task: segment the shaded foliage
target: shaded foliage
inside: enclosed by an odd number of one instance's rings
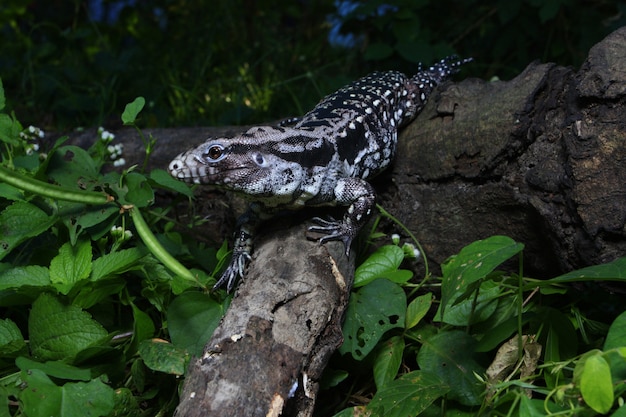
[[[149,2],[76,0],[64,2],[6,0],[0,13],[0,75],[5,83],[11,107],[26,116],[25,122],[64,130],[78,125],[115,124],[120,107],[137,96],[145,96],[148,104],[141,123],[151,126],[255,123],[304,113],[328,92],[371,70],[392,68],[414,73],[418,60],[427,63],[453,52],[477,58],[475,65],[465,71],[472,76],[509,78],[517,74],[532,60],[554,61],[564,65],[580,65],[589,47],[624,22],[624,3],[602,0],[570,1],[556,0],[446,1],[420,0],[370,1],[345,7],[347,2],[277,2],[266,0],[203,1],[157,0]],[[338,46],[339,35],[347,35],[353,40],[348,46]]]

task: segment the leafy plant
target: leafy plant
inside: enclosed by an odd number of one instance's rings
[[[583,316],[567,300],[577,296],[570,284],[575,281],[589,282],[626,279],[626,257],[607,264],[590,267],[548,280],[535,280],[523,276],[521,257],[523,245],[503,236],[494,236],[471,244],[442,264],[442,278],[427,276],[419,283],[397,278],[402,272],[397,255],[403,252],[397,245],[382,246],[359,267],[355,276],[356,290],[346,314],[343,345],[333,360],[329,374],[341,376],[343,383],[335,380],[333,384],[348,387],[353,392],[350,402],[357,403],[334,416],[495,415],[509,416],[621,414],[626,384],[626,312],[605,317],[603,323]],[[520,257],[518,274],[505,273],[495,269],[513,257]],[[440,294],[440,299],[433,298],[433,291]]]
[[[160,170],[145,173],[134,165],[122,171],[103,173],[102,168],[108,165],[120,166],[122,148],[111,143],[115,137],[101,128],[93,145],[87,150],[64,144],[65,138],[60,138],[48,152],[40,151],[37,140],[44,134],[37,128],[23,128],[13,114],[0,113],[0,140],[2,159],[0,166],[0,308],[3,318],[0,322],[0,415],[36,417],[54,415],[72,416],[143,415],[171,414],[177,403],[178,376],[183,374],[190,356],[198,353],[223,314],[224,302],[222,295],[207,292],[215,280],[199,269],[189,270],[163,247],[176,248],[175,255],[193,265],[195,259],[191,252],[203,258],[202,265],[217,272],[226,253],[225,247],[217,250],[183,239],[167,216],[169,207],[153,207],[156,188],[174,191],[189,198],[192,190]],[[128,105],[122,117],[124,124],[133,126],[146,100],[139,98]],[[156,139],[141,135],[149,157]],[[5,96],[0,83],[0,111],[4,110]]]

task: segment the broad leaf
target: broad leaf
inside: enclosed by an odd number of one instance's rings
[[[5,208],[0,215],[0,260],[8,254],[17,246],[28,238],[36,236],[47,230],[56,222],[56,218],[49,215],[34,205],[22,201],[18,201]]]
[[[125,125],[133,124],[135,121],[137,116],[145,105],[145,99],[141,96],[136,98],[133,102],[127,104],[121,117],[122,120]]]
[[[372,415],[388,417],[397,417],[416,416],[427,408],[437,399],[445,395],[449,390],[449,386],[434,374],[426,371],[413,371],[402,376],[378,390],[367,408],[373,413]]]
[[[406,298],[402,289],[396,284],[384,279],[378,279],[361,288],[351,296],[346,313],[343,329],[344,337],[344,342],[340,349],[341,354],[350,352],[355,359],[362,360],[376,345],[385,332],[393,328],[404,327],[406,308]]]
[[[195,355],[201,355],[204,346],[219,323],[224,313],[224,307],[209,296],[198,292],[185,292],[175,298],[169,306],[167,313],[168,329],[173,344],[177,347],[185,350]]]
[[[611,375],[611,371],[608,363],[599,353],[586,358],[580,381],[580,388],[582,396],[585,402],[595,411],[602,414],[606,413],[611,409],[614,399],[613,385]]]
[[[614,320],[610,327],[607,335],[605,341],[603,349],[604,351],[612,349],[626,346],[626,312],[623,312]]]
[[[179,375],[183,375],[186,369],[190,356],[188,352],[175,346],[168,342],[159,339],[143,340],[139,345],[139,354],[147,367],[153,370],[170,374]]]
[[[169,173],[164,170],[160,169],[155,169],[150,172],[148,179],[152,181],[159,186],[163,188],[171,190],[184,195],[192,199],[194,195],[191,189],[187,184],[172,177]]]
[[[8,358],[17,356],[18,353],[26,347],[26,343],[17,325],[11,319],[0,320],[0,357]]]
[[[375,382],[378,389],[380,389],[384,386],[393,381],[397,374],[401,364],[405,346],[404,338],[399,336],[394,336],[379,345],[374,361],[373,369]]]
[[[431,293],[427,293],[416,298],[408,305],[407,310],[405,328],[410,329],[417,325],[425,316],[428,312],[432,304],[433,297]]]
[[[404,259],[404,252],[400,247],[393,245],[386,245],[381,247],[371,255],[356,269],[354,283],[355,288],[368,284],[378,278],[386,278],[395,282],[406,282],[413,276],[410,271],[397,270]]]
[[[21,370],[26,371],[37,369],[43,371],[46,375],[67,380],[73,380],[88,381],[92,379],[92,373],[90,369],[85,369],[70,365],[61,361],[38,362],[25,357],[20,357],[16,359],[16,364]]]
[[[88,278],[91,272],[92,264],[92,253],[91,242],[88,240],[82,240],[73,245],[69,242],[65,243],[59,250],[59,254],[53,258],[50,264],[50,280],[61,293],[67,295],[74,285],[80,281]]]
[[[468,286],[483,278],[493,271],[496,267],[523,250],[524,245],[504,236],[492,236],[492,237],[474,242],[462,249],[459,254],[449,259],[442,267],[443,276],[442,283],[442,296],[441,304],[445,315],[445,309],[456,302],[459,294],[464,292]]]
[[[35,265],[28,265],[30,266],[19,267],[15,267],[7,270],[0,273],[0,290],[11,289],[17,289],[25,286],[42,287],[51,285],[50,277],[48,268]]]
[[[51,294],[42,294],[33,304],[29,317],[28,324],[30,339],[30,346],[33,357],[43,360],[53,360],[68,359],[74,357],[77,353],[91,345],[105,338],[107,332],[99,323],[92,319],[90,314],[77,307],[64,305]]]
[[[464,405],[469,406],[479,405],[482,400],[482,396],[485,386],[476,378],[475,374],[484,375],[485,369],[474,359],[474,340],[467,333],[457,330],[442,332],[425,340],[418,354],[417,358],[420,369],[430,372],[436,375],[451,388],[447,398],[455,400]]]
[[[120,274],[134,268],[139,266],[139,261],[147,254],[146,251],[137,247],[131,248],[106,254],[94,260],[91,273],[90,280],[94,282],[114,274]]]
[[[30,416],[96,417],[108,415],[114,408],[114,390],[97,378],[88,382],[69,382],[62,386],[58,386],[40,370],[36,369],[21,372],[22,379],[25,383],[25,388],[20,394],[20,401],[23,407],[24,414]]]
[[[573,271],[546,281],[548,282],[571,282],[580,281],[603,280],[626,280],[626,257],[622,257],[608,263],[588,267]]]

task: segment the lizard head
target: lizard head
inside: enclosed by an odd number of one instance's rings
[[[291,161],[284,158],[273,149],[275,143],[252,131],[230,138],[221,138],[211,139],[200,145],[177,156],[169,165],[169,171],[172,176],[189,183],[211,185],[245,194],[253,199],[275,198],[281,196],[292,196],[297,190],[303,177],[302,166],[296,161]]]

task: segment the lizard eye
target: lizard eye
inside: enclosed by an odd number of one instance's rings
[[[204,156],[213,161],[220,159],[223,155],[224,154],[224,150],[223,146],[219,145],[213,145],[205,152]]]
[[[256,164],[262,167],[265,166],[265,159],[262,154],[258,153],[253,157]]]

